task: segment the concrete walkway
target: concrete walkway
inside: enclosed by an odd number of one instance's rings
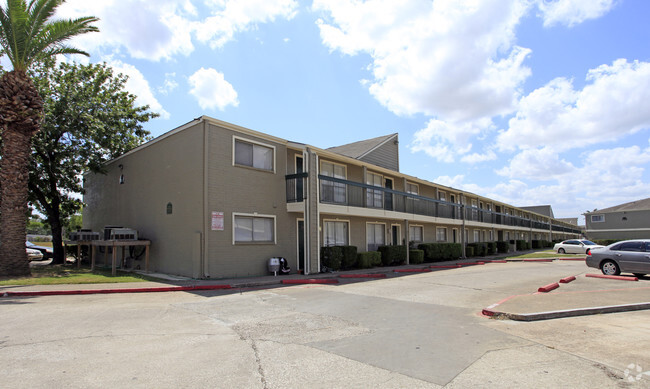
[[[468,266],[488,265],[493,262],[506,262],[500,257],[485,258],[368,269],[306,275],[294,274],[282,276],[268,276],[244,278],[211,280],[200,280],[150,273],[146,276],[160,278],[155,282],[43,285],[17,286],[0,286],[0,298],[31,296],[124,293],[189,291],[256,288],[267,288],[279,286],[284,284],[321,283],[333,284],[337,283],[362,282],[369,279],[399,277],[424,272],[439,271]],[[560,280],[555,284],[539,286],[539,290],[544,292],[512,296],[483,309],[482,314],[489,317],[525,321],[543,320],[576,316],[650,309],[650,276],[638,280],[634,277],[619,277],[615,279],[607,279],[583,276],[577,280]],[[581,258],[572,258],[509,260],[507,262],[526,262],[572,260]],[[596,269],[591,269],[589,276],[600,276]],[[561,282],[563,288],[557,289]]]

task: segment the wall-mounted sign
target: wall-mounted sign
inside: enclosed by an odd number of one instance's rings
[[[211,229],[214,231],[223,231],[224,229],[224,212],[218,212],[214,211],[212,212],[211,223]]]

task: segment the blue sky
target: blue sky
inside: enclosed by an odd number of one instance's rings
[[[324,148],[397,132],[400,139],[401,172],[520,206],[551,204],[557,217],[577,217],[586,211],[650,197],[650,63],[650,2],[643,0],[441,0],[428,1],[272,0],[70,0],[60,8],[60,17],[98,16],[100,32],[77,38],[72,43],[92,54],[89,59],[78,56],[67,60],[106,62],[129,77],[128,89],[162,116],[145,126],[156,137],[203,114],[286,139]]]

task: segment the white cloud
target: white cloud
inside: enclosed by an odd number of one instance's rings
[[[106,62],[113,69],[115,74],[121,73],[129,77],[125,85],[125,89],[129,92],[137,96],[136,101],[136,105],[148,105],[151,111],[158,113],[162,119],[168,119],[170,115],[157,100],[152,91],[148,82],[143,75],[135,66],[116,60],[110,60]]]
[[[199,106],[203,109],[213,109],[217,108],[223,111],[228,105],[238,106],[239,102],[237,97],[237,93],[231,84],[226,81],[223,74],[211,68],[206,69],[202,67],[191,76],[188,81],[191,87],[190,93],[197,99]]]
[[[509,165],[498,171],[497,174],[508,177],[532,180],[546,180],[561,177],[575,170],[574,166],[570,163],[560,158],[558,154],[549,148],[541,149],[527,149],[518,154],[511,160]]]
[[[552,26],[556,24],[564,24],[570,27],[590,19],[594,19],[600,17],[612,9],[616,4],[616,0],[555,0],[551,1],[545,0],[538,0],[538,5],[541,15],[544,21],[544,26]]]
[[[496,160],[497,156],[495,152],[491,150],[489,150],[482,154],[478,153],[474,153],[466,155],[461,158],[461,162],[472,164]]]
[[[408,115],[422,113],[444,120],[473,120],[511,112],[518,98],[520,86],[531,73],[522,63],[531,50],[514,45],[514,30],[519,20],[527,10],[527,2],[494,0],[478,1],[439,0],[434,2],[377,0],[361,2],[341,0],[335,1],[315,0],[313,7],[316,11],[323,11],[331,17],[317,21],[323,43],[332,50],[338,50],[346,54],[368,53],[372,58],[370,69],[374,78],[368,82],[370,93],[385,106],[396,114]]]
[[[441,162],[454,162],[457,156],[463,155],[469,152],[472,148],[471,139],[476,136],[483,135],[492,131],[495,127],[489,119],[482,119],[461,123],[457,123],[435,119],[430,119],[425,128],[417,131],[414,136],[414,139],[410,146],[412,152],[424,151],[428,155]],[[471,162],[479,159],[478,154],[466,158],[466,162]],[[489,152],[483,156],[484,160],[493,159]]]
[[[541,146],[551,147],[556,151],[562,151],[589,146],[597,143],[608,142],[650,127],[650,112],[647,108],[650,97],[650,62],[628,62],[624,59],[614,61],[612,65],[603,65],[588,72],[587,80],[591,82],[580,91],[575,90],[571,81],[563,78],[555,79],[521,99],[518,113],[509,121],[509,128],[501,132],[497,139],[498,149],[505,150],[535,148]]]
[[[173,73],[166,73],[164,82],[162,86],[157,89],[160,94],[167,95],[177,88],[178,84],[175,79],[176,75],[176,74],[172,72]]]
[[[212,15],[202,21],[193,23],[192,29],[196,31],[197,38],[202,42],[209,42],[212,48],[221,47],[227,42],[233,39],[235,33],[249,30],[260,23],[272,22],[279,18],[289,20],[297,14],[298,3],[294,0],[207,0],[207,5],[212,11]]]

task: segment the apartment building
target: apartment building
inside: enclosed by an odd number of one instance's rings
[[[586,229],[586,234],[589,239],[616,239],[620,240],[629,239],[633,239],[650,238],[650,198],[639,200],[585,213]]]
[[[399,171],[398,134],[393,134],[328,149],[293,142],[203,116],[165,134],[107,163],[106,174],[86,174],[84,178],[84,228],[100,231],[108,225],[137,229],[141,237],[151,240],[150,270],[196,278],[217,278],[267,275],[266,261],[271,257],[285,257],[293,269],[308,274],[320,272],[320,247],[330,245],[355,245],[360,252],[374,250],[379,246],[439,242],[469,243],[520,239],[529,240],[550,240],[578,237],[580,232],[575,226],[552,217],[407,175]]]

